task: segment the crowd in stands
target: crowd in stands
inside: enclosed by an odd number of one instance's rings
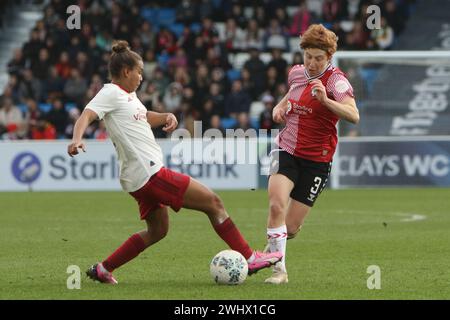
[[[23,47],[15,49],[13,59],[8,63],[9,81],[0,98],[0,139],[50,139],[71,138],[74,124],[87,102],[108,82],[108,60],[113,39],[128,40],[131,48],[144,58],[144,80],[137,93],[148,110],[175,113],[181,126],[193,133],[194,121],[201,120],[203,129],[216,128],[223,132],[224,128],[254,128],[271,129],[276,127],[271,118],[271,110],[287,92],[286,75],[292,64],[302,63],[302,57],[297,48],[291,48],[289,39],[299,36],[311,23],[323,23],[339,36],[339,50],[389,50],[404,26],[412,0],[322,0],[321,14],[308,10],[307,1],[273,0],[256,1],[206,0],[154,1],[132,0],[78,0],[81,11],[81,30],[69,30],[66,25],[67,8],[74,1],[53,0],[45,7],[43,19],[39,20]],[[382,11],[382,28],[377,30],[368,30],[365,23],[367,5],[377,3]],[[95,122],[86,133],[86,138],[105,139],[107,135],[103,123]],[[236,70],[230,60],[230,55],[248,52],[249,57],[240,69]],[[253,102],[259,102],[262,107],[259,114],[251,116],[250,109]],[[270,52],[271,58],[267,64],[260,58],[261,52]],[[291,62],[284,59],[282,53],[296,51]],[[156,137],[166,137],[165,131],[155,130]],[[223,26],[221,31],[216,27]]]

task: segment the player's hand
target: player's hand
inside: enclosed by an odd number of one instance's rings
[[[166,122],[166,123],[162,130],[166,132],[171,132],[176,129],[177,125],[178,127],[178,122],[174,114],[170,113],[167,115]]]
[[[322,82],[320,80],[316,79],[310,82],[311,85],[312,83],[311,91],[313,94],[314,98],[318,100],[323,104],[325,103],[328,98],[326,93],[326,89]]]
[[[85,144],[83,142],[79,141],[76,141],[69,144],[68,149],[68,153],[72,158],[75,154],[76,156],[79,152],[78,149],[82,149],[84,153],[85,152],[86,152],[85,148]]]
[[[274,108],[272,112],[272,115],[274,122],[280,124],[285,122],[286,120],[285,116],[286,118],[285,112],[283,108],[279,106],[278,106]]]

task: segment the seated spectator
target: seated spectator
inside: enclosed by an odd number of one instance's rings
[[[64,86],[65,82],[64,81],[59,75],[57,70],[55,66],[51,66],[49,70],[49,74],[48,78],[44,81],[44,100],[50,100],[62,98],[63,94]]]
[[[91,82],[88,89],[86,93],[86,97],[87,97],[89,101],[100,91],[104,84],[99,74],[93,74],[92,79],[91,77]]]
[[[155,43],[156,35],[153,29],[152,24],[148,21],[144,21],[140,29],[139,34],[140,39],[143,46],[152,51],[155,49]]]
[[[228,18],[230,18],[234,20],[239,28],[245,28],[247,24],[247,19],[243,11],[243,8],[241,4],[237,3],[233,3],[231,10],[232,11],[228,14]]]
[[[48,76],[51,63],[49,59],[49,53],[47,49],[46,48],[42,48],[39,53],[39,57],[37,61],[31,66],[31,70],[32,70],[34,76],[41,81],[44,81]]]
[[[22,49],[18,48],[17,47],[14,51],[12,60],[8,62],[7,68],[10,75],[13,75],[20,76],[25,68],[25,58],[24,58]]]
[[[76,68],[79,72],[82,78],[89,79],[91,78],[94,71],[94,66],[85,52],[81,51],[79,52],[78,52],[75,60]]]
[[[191,0],[183,0],[181,1],[180,1],[175,10],[176,20],[177,22],[182,23],[186,25],[189,25],[194,22],[199,21],[198,10],[197,12],[198,6],[197,1]]]
[[[371,32],[371,37],[374,41],[377,48],[381,50],[388,50],[392,47],[394,40],[394,32],[392,28],[387,24],[387,20],[383,17],[381,17],[380,22],[381,29],[373,29]]]
[[[161,27],[160,31],[157,33],[156,38],[156,53],[160,54],[162,53],[173,54],[176,50],[177,49],[176,42],[176,38],[174,34],[168,29],[165,27]]]
[[[237,116],[237,123],[233,128],[234,130],[241,129],[245,131],[249,130],[250,129],[256,129],[251,125],[250,120],[249,113],[247,112],[240,112]]]
[[[300,4],[298,9],[297,12],[293,15],[292,19],[292,23],[289,32],[291,36],[295,36],[296,37],[303,34],[309,26],[309,25],[313,23],[313,18],[311,13],[308,9],[306,4],[304,1],[300,1]]]
[[[24,44],[23,49],[23,54],[25,59],[29,65],[33,65],[37,62],[38,58],[38,54],[41,48],[43,48],[45,45],[41,39],[40,39],[38,30],[37,29],[33,29],[30,36],[30,40]]]
[[[54,126],[44,119],[40,121],[39,121],[37,126],[32,128],[31,129],[31,139],[36,140],[54,140],[57,138],[56,131],[54,127]]]
[[[183,100],[180,107],[178,112],[175,114],[179,122],[179,124],[178,128],[182,128],[188,130],[188,133],[189,131],[191,137],[194,137],[194,123],[195,119],[192,106],[188,101],[184,100]]]
[[[303,59],[303,55],[299,52],[295,52],[293,55],[292,61],[292,65],[290,66],[298,65],[296,64],[302,65],[304,63]]]
[[[243,68],[247,69],[250,73],[250,78],[255,86],[255,97],[259,96],[263,92],[265,84],[265,73],[266,67],[264,63],[261,59],[259,50],[256,48],[250,48],[250,58],[244,63]]]
[[[4,91],[2,95],[0,95],[0,105],[3,98],[11,98],[13,102],[13,104],[17,104],[20,103],[19,86],[20,83],[17,76],[11,74],[6,85]]]
[[[220,85],[221,91],[224,95],[225,94],[229,93],[230,89],[230,84],[227,78],[223,69],[219,67],[217,67],[212,69],[211,74],[211,82],[217,83]]]
[[[322,17],[323,21],[330,23],[332,23],[336,21],[340,21],[346,19],[348,15],[347,7],[346,2],[348,1],[334,0],[325,0],[322,5]]]
[[[259,93],[264,89],[262,88],[257,88],[255,83],[251,76],[251,75],[248,69],[242,67],[241,74],[242,88],[249,94],[252,101],[253,101],[257,100]]]
[[[224,113],[224,104],[225,98],[223,94],[221,92],[220,84],[212,82],[209,87],[209,92],[207,96],[207,99],[211,99],[212,100],[214,105],[214,109],[216,113],[222,116]]]
[[[290,20],[291,20],[287,13],[286,9],[282,6],[278,6],[275,10],[275,16],[278,21],[279,21],[281,27],[283,28],[284,32],[289,33],[290,25]]]
[[[272,113],[273,109],[275,105],[275,101],[273,97],[269,94],[264,94],[261,100],[266,108],[260,113],[259,119],[260,129],[264,129],[269,130],[274,129],[276,125],[273,120]]]
[[[167,90],[166,89],[170,83],[170,81],[169,79],[163,71],[162,69],[158,68],[156,70],[155,68],[154,79],[153,81],[156,87],[156,90],[162,94],[163,93]]]
[[[276,103],[275,104],[282,100],[283,97],[287,94],[288,90],[287,84],[284,82],[278,84],[277,89],[275,93],[274,98]]]
[[[202,108],[200,114],[200,119],[198,119],[202,122],[202,126],[203,132],[204,132],[210,128],[210,120],[213,115],[217,114],[216,110],[214,108],[214,103],[212,99],[207,99],[202,103]]]
[[[179,83],[175,82],[172,82],[167,89],[164,95],[163,100],[164,105],[167,112],[176,113],[180,107],[181,105],[183,90],[182,92],[182,87]]]
[[[59,99],[55,99],[52,104],[51,110],[45,115],[45,119],[55,128],[56,132],[56,138],[65,138],[65,133],[69,120],[68,114],[61,100]]]
[[[265,79],[266,79],[265,87],[264,91],[268,92],[272,95],[274,95],[276,91],[278,84],[282,82],[283,81],[278,81],[279,78],[277,70],[274,66],[270,66],[267,70]]]
[[[154,51],[150,49],[148,49],[145,53],[143,61],[144,65],[143,76],[143,78],[149,80],[153,79],[155,70],[158,66],[158,65]]]
[[[277,19],[271,19],[270,22],[269,27],[266,28],[264,38],[264,49],[269,50],[275,48],[281,49],[283,51],[288,51],[289,47],[288,37],[286,31],[282,27]]]
[[[278,75],[277,82],[281,82],[285,81],[287,73],[287,66],[288,66],[287,62],[282,56],[282,52],[279,48],[275,48],[271,50],[271,55],[272,59],[270,61],[267,65],[267,69],[273,66],[276,70]]]
[[[243,50],[247,50],[251,48],[255,48],[260,51],[263,50],[264,44],[264,32],[259,26],[257,20],[253,19],[249,19],[247,27],[248,28],[244,29],[244,33],[243,37],[244,39],[244,43],[242,47]]]
[[[139,98],[144,105],[147,109],[148,110],[153,110],[153,106],[154,106],[160,103],[160,96],[161,96],[160,92],[158,92],[157,88],[153,82],[149,81],[150,82],[145,82],[143,86],[142,85],[143,90],[139,91],[138,96],[139,94]]]
[[[208,93],[209,87],[211,80],[209,74],[209,70],[208,66],[204,63],[203,63],[201,64],[200,64],[195,74],[195,77],[192,84],[194,89],[195,94],[201,97],[205,97]]]
[[[72,69],[70,78],[66,82],[64,88],[64,93],[67,101],[76,103],[79,109],[85,107],[82,106],[83,98],[87,90],[87,83],[86,79],[82,78],[78,70],[76,69]]]
[[[24,138],[26,133],[26,124],[23,118],[22,113],[19,108],[14,105],[12,99],[8,98],[4,98],[0,107],[0,139],[8,140],[12,140]]]
[[[29,69],[25,69],[22,80],[19,86],[19,96],[22,103],[23,103],[28,99],[32,99],[37,101],[41,101],[42,91],[42,86],[39,80],[35,78],[31,70]]]
[[[189,85],[191,82],[191,78],[186,67],[176,67],[175,71],[173,75],[174,82],[177,82],[183,86]]]
[[[67,139],[71,139],[73,135],[73,131],[76,120],[77,121],[81,114],[80,110],[77,108],[71,108],[69,112],[69,123],[66,128],[65,133]],[[87,128],[83,136],[83,138],[92,138],[95,131],[95,126],[94,122]]]
[[[62,51],[64,52],[61,52],[60,57],[58,62],[55,66],[58,72],[58,74],[61,78],[65,79],[69,78],[72,67],[71,68],[69,55],[66,51]]]
[[[35,131],[43,117],[41,110],[40,110],[36,101],[32,99],[27,99],[26,102],[27,110],[25,114],[25,121],[27,124],[27,137],[31,139],[32,137],[32,132],[34,129]]]
[[[187,68],[188,64],[188,60],[185,52],[183,48],[178,48],[175,53],[175,55],[170,58],[169,57],[168,64],[169,70],[173,70],[179,67],[183,68]]]
[[[225,138],[225,130],[222,125],[220,116],[216,114],[213,114],[210,119],[209,122],[209,128],[219,130],[223,138],[224,136]]]
[[[232,53],[242,51],[245,45],[245,33],[241,28],[237,26],[236,22],[233,18],[229,18],[226,22],[224,36],[224,38],[220,40],[225,43],[225,46],[228,51]]]
[[[237,118],[238,114],[243,112],[248,113],[250,109],[251,99],[248,93],[242,89],[242,83],[240,79],[233,81],[231,93],[226,97],[225,102],[225,116]]]

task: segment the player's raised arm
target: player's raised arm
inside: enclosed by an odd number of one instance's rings
[[[350,96],[346,96],[340,101],[338,101],[328,98],[326,93],[326,89],[320,80],[317,79],[310,82],[312,85],[312,89],[315,93],[314,97],[318,100],[325,106],[340,118],[348,121],[356,125],[359,121],[359,112],[354,98]]]
[[[86,152],[84,143],[82,142],[82,138],[85,131],[88,126],[97,118],[97,114],[93,111],[89,109],[84,109],[80,117],[76,122],[74,128],[72,141],[68,147],[68,154],[72,157],[78,154],[78,149],[81,148],[85,152]]]
[[[163,126],[163,131],[170,132],[176,129],[178,122],[174,114],[170,113],[159,113],[152,111],[148,111],[147,114],[147,120],[153,129],[154,128],[158,127]]]

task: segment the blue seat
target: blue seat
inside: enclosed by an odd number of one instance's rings
[[[222,0],[213,0],[211,1],[213,6],[213,7],[217,9],[218,7],[219,9],[222,4]]]
[[[167,53],[163,53],[159,55],[158,54],[157,59],[158,65],[164,70],[166,70],[168,65],[168,60],[169,62],[170,57]]]
[[[71,109],[76,108],[76,104],[71,102],[69,102],[65,104],[65,110],[68,112],[70,112]]]
[[[168,27],[176,22],[176,14],[174,9],[167,8],[163,8],[158,10],[157,20],[157,24],[163,26]]]
[[[192,23],[190,27],[193,33],[199,33],[202,27],[200,23]]]
[[[322,22],[323,26],[328,29],[331,30],[333,28],[333,24],[329,22]]]
[[[221,119],[222,127],[225,129],[229,129],[234,127],[237,123],[236,119],[232,118],[223,118]]]
[[[169,30],[175,34],[178,39],[183,33],[184,29],[184,24],[178,23],[174,23],[169,26]]]
[[[141,17],[142,17],[153,24],[157,21],[158,17],[158,9],[149,8],[145,8],[141,10]]]
[[[232,82],[235,80],[239,79],[241,75],[239,70],[235,69],[231,69],[227,71],[227,76],[231,83]]]
[[[360,75],[363,79],[367,89],[367,91],[369,95],[371,94],[373,89],[373,85],[376,79],[378,72],[378,70],[377,69],[367,68],[361,68],[359,71]]]
[[[20,111],[23,113],[21,114],[26,114],[28,110],[28,108],[26,104],[20,104],[16,106],[20,109]]]
[[[259,119],[256,117],[251,117],[250,120],[250,124],[254,129],[258,130],[260,128],[259,125]]]
[[[39,104],[39,108],[42,112],[46,113],[48,112],[52,109],[52,105],[47,103],[41,103]]]

